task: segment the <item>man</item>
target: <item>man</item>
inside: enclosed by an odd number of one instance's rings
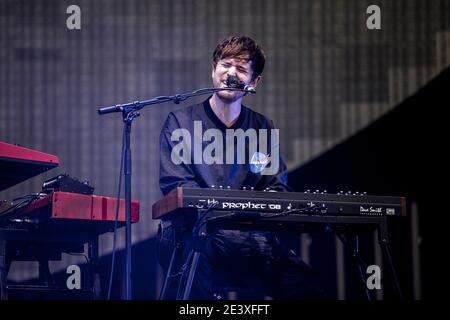
[[[215,93],[204,102],[172,112],[168,116],[161,132],[160,141],[161,152],[160,171],[160,188],[165,195],[175,188],[179,187],[249,189],[272,191],[288,191],[286,167],[279,154],[278,132],[274,127],[273,122],[262,115],[242,105],[245,92],[223,90]],[[269,296],[276,299],[291,298],[318,298],[323,295],[316,278],[311,269],[290,250],[284,249],[274,234],[266,231],[220,230],[210,235],[200,258],[192,288],[191,299],[212,299],[221,286],[236,287],[259,291],[260,297]],[[260,82],[265,63],[265,54],[254,40],[246,36],[231,36],[218,44],[213,54],[212,79],[215,88],[228,87],[230,79],[247,86],[256,87]],[[161,230],[161,244],[170,242],[173,232],[169,222],[163,222]],[[168,298],[176,298],[176,286],[172,284]],[[165,257],[161,257],[162,264],[168,266],[168,251]],[[197,150],[200,144],[202,150]]]

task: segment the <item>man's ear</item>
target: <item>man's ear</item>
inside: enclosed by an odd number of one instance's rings
[[[255,79],[250,82],[250,86],[251,85],[256,88],[257,86],[260,82],[262,78],[262,77],[260,74],[259,76],[255,78]]]

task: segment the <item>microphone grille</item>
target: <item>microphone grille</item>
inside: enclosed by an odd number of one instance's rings
[[[228,76],[226,82],[226,83],[228,87],[237,88],[242,88],[244,87],[244,83],[237,78],[236,76]]]

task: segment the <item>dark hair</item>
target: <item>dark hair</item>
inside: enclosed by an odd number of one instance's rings
[[[253,72],[252,79],[254,79],[260,75],[263,71],[265,63],[265,53],[253,39],[249,37],[245,36],[238,35],[234,35],[225,39],[217,45],[214,51],[213,56],[213,62],[215,67],[219,60],[229,57],[235,57],[244,59],[252,62],[252,66]]]

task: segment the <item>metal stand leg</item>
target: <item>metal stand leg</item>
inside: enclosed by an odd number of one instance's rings
[[[201,252],[204,250],[206,239],[206,227],[202,222],[198,228],[198,225],[194,226],[193,230],[193,234],[190,242],[191,250],[189,256],[190,258],[192,255],[192,258],[189,269],[189,273],[186,282],[182,299],[187,300],[189,299],[197,267]],[[210,209],[208,209],[203,212],[200,211],[200,223],[205,218]],[[183,278],[179,281],[183,281]],[[197,220],[197,225],[199,222]]]
[[[88,242],[88,255],[91,266],[91,278],[93,298],[95,300],[99,300],[101,296],[101,286],[99,268],[99,259],[98,248],[99,246],[98,241],[98,237],[96,236]]]
[[[6,240],[0,240],[0,300],[7,300],[7,276],[8,270],[6,262]]]
[[[183,295],[183,300],[188,300],[190,295],[191,290],[195,274],[200,256],[200,252],[196,251],[195,251],[192,258],[191,265],[189,269],[189,274],[186,283],[185,289]]]
[[[389,245],[387,227],[387,221],[386,217],[384,217],[381,222],[379,228],[379,243],[382,250],[386,259],[393,278],[394,283],[397,294],[400,300],[403,300],[403,295],[401,290],[396,272],[391,255]]]
[[[163,286],[160,293],[159,300],[164,300],[166,295],[167,286],[170,278],[173,276],[172,271],[175,261],[180,250],[181,244],[179,243],[177,243],[174,248],[172,254],[168,269],[166,275]]]
[[[347,240],[342,235],[338,234],[337,235],[338,237],[346,248],[347,248],[347,250],[351,251],[352,258],[355,264],[358,269],[358,276],[361,284],[364,289],[366,296],[366,297],[368,301],[372,300],[372,298],[366,285],[366,277],[365,279],[363,268],[366,269],[367,265],[362,259],[359,253],[359,240],[358,235],[356,235],[355,242],[355,247],[352,249],[350,245]]]
[[[355,247],[353,251],[352,256],[354,259],[358,268],[359,275],[361,283],[364,288],[367,300],[369,301],[373,300],[367,287],[365,274],[364,272],[367,268],[367,264],[363,261],[359,253],[359,239],[358,235],[356,235],[355,242]]]
[[[198,210],[198,218],[196,223],[193,227],[191,236],[187,244],[190,250],[185,263],[182,267],[182,273],[179,281],[179,285],[176,298],[179,299],[188,300],[190,296],[191,291],[201,252],[204,250],[206,239],[206,227],[204,223],[204,219],[208,213],[213,208],[211,207],[205,210]],[[184,287],[181,297],[180,296],[183,285]],[[189,273],[185,281],[186,272]]]
[[[39,264],[39,279],[42,284],[46,287],[48,287],[53,284],[51,280],[51,275],[49,267],[49,258],[44,256],[40,257],[38,262]]]

